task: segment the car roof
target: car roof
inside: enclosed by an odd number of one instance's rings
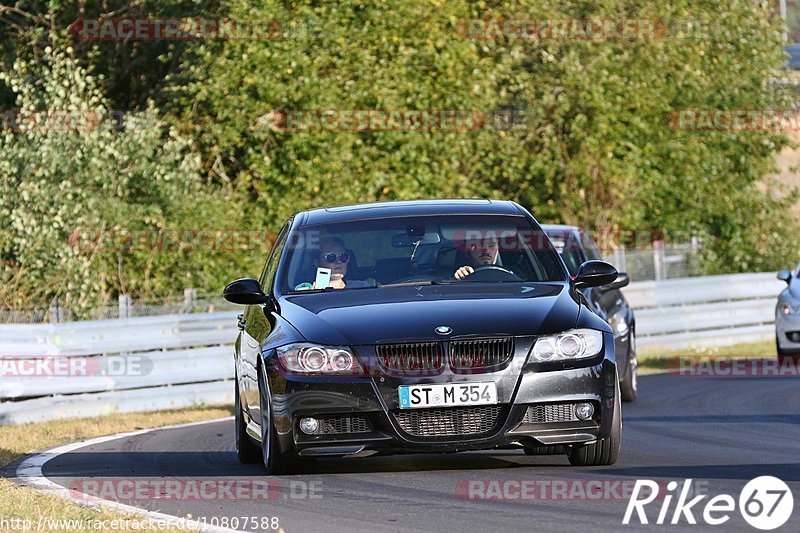
[[[511,201],[480,199],[436,199],[433,200],[394,201],[324,207],[297,213],[297,217],[305,217],[301,224],[306,225],[405,216],[443,215],[452,214],[487,214],[524,216],[525,212],[519,205]]]
[[[546,232],[571,232],[582,231],[579,227],[571,225],[553,224],[541,224],[542,229]]]

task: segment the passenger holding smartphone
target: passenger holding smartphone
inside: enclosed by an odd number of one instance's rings
[[[350,254],[346,251],[346,247],[342,239],[335,237],[325,237],[320,240],[320,251],[318,255],[314,260],[314,264],[316,268],[323,268],[330,269],[330,281],[327,286],[338,289],[349,288],[361,288],[375,285],[374,280],[371,284],[369,281],[351,280],[345,281],[348,269],[348,264],[350,260]],[[324,287],[317,287],[316,282],[310,286],[313,289]]]

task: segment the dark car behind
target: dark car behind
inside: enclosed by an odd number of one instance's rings
[[[635,318],[633,310],[620,289],[630,283],[627,274],[621,272],[616,281],[608,286],[583,288],[582,292],[592,309],[600,316],[607,321],[614,331],[615,345],[622,397],[623,401],[634,401],[638,393],[637,366],[635,335]],[[564,261],[567,268],[572,276],[576,275],[581,264],[590,260],[602,260],[602,256],[594,240],[588,232],[576,226],[543,224],[542,227],[548,235]]]

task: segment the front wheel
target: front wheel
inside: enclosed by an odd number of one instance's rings
[[[622,428],[619,385],[617,384],[617,394],[614,400],[614,404],[611,434],[606,438],[598,438],[596,442],[586,445],[576,445],[572,446],[568,454],[569,462],[574,466],[597,466],[614,464],[617,460],[621,442],[621,432]]]
[[[288,463],[287,459],[280,455],[275,428],[272,419],[268,389],[263,369],[259,365],[258,374],[260,405],[261,449],[261,459],[268,473],[274,475],[279,475],[288,472]]]

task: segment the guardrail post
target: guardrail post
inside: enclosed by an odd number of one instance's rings
[[[196,289],[190,288],[184,290],[184,295],[183,312],[187,313],[191,313],[193,311],[196,301],[197,297],[197,293]]]
[[[50,323],[58,323],[64,321],[64,314],[63,310],[60,305],[58,297],[55,297],[51,303],[49,310],[49,319]]]
[[[624,245],[620,245],[614,249],[615,261],[615,266],[619,272],[627,272],[625,249]]]
[[[666,278],[666,273],[665,254],[663,245],[663,241],[653,241],[654,266],[655,278],[656,281],[662,280]]]
[[[124,295],[120,294],[118,298],[119,304],[119,318],[129,318],[130,314],[131,300],[131,295]]]

